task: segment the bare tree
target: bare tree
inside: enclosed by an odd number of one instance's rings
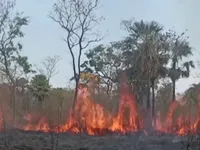
[[[99,24],[103,18],[101,17],[96,17],[95,12],[98,8],[99,4],[99,0],[58,0],[53,6],[53,10],[50,14],[50,18],[58,24],[59,24],[61,28],[65,31],[66,35],[64,39],[70,52],[72,58],[73,70],[76,85],[75,87],[75,91],[73,105],[72,107],[74,108],[77,96],[79,79],[80,79],[81,65],[81,58],[83,50],[87,49],[90,45],[92,43],[100,41],[102,39],[97,32],[93,32],[94,27]],[[78,57],[76,60],[75,56],[77,51],[78,51]]]
[[[54,55],[56,56],[50,57],[51,56],[46,57],[44,61],[42,61],[42,68],[38,69],[40,73],[45,75],[47,78],[48,82],[50,82],[50,80],[54,75],[58,74],[57,65],[60,60],[61,60],[60,56]]]

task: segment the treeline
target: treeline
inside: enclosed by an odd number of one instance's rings
[[[190,70],[195,67],[192,59],[189,57],[193,55],[193,50],[190,45],[188,39],[189,38],[185,36],[185,32],[181,33],[180,35],[174,31],[170,30],[166,32],[162,26],[158,23],[154,21],[150,22],[140,21],[134,21],[132,20],[128,21],[124,21],[123,24],[128,34],[125,38],[120,41],[111,42],[109,45],[100,45],[90,50],[86,54],[88,60],[81,64],[85,71],[89,71],[97,73],[103,80],[104,84],[106,84],[108,89],[112,84],[121,82],[119,76],[122,71],[125,71],[128,77],[128,84],[132,87],[133,91],[137,96],[138,102],[142,104],[145,102],[147,108],[150,108],[150,102],[152,106],[152,114],[154,117],[155,97],[155,92],[161,79],[170,79],[172,86],[172,90],[169,97],[173,102],[176,98],[176,82],[181,78],[186,78],[190,76]]]
[[[80,74],[87,73],[96,74],[101,79],[94,84],[99,84],[100,89],[97,95],[106,95],[107,100],[115,98],[119,95],[120,81],[120,76],[124,71],[127,76],[127,83],[132,91],[136,96],[139,104],[143,105],[148,109],[152,108],[152,116],[155,116],[155,106],[156,92],[161,79],[170,79],[171,90],[170,91],[170,100],[173,101],[176,99],[176,82],[181,78],[186,78],[190,76],[191,68],[195,68],[194,63],[190,57],[193,55],[193,49],[185,32],[179,34],[174,31],[166,29],[157,22],[153,21],[150,22],[130,20],[126,20],[122,22],[124,29],[127,34],[125,38],[119,41],[114,41],[107,45],[101,44],[91,49],[89,46],[101,41],[102,37],[99,33],[94,31],[97,26],[104,18],[96,16],[95,13],[99,5],[99,0],[91,1],[92,0],[84,1],[70,0],[66,1],[58,0],[54,5],[49,17],[54,22],[58,24],[64,31],[66,47],[69,51],[72,57],[73,73],[72,80],[76,81],[75,87],[74,98],[70,103],[74,107],[80,81],[89,79],[82,79]],[[60,88],[54,89],[50,84],[51,77],[57,73],[56,66],[59,60],[59,57],[48,57],[43,63],[43,69],[34,69],[32,65],[28,62],[28,57],[20,55],[23,48],[22,44],[16,42],[25,36],[21,29],[29,24],[29,17],[23,15],[23,13],[14,12],[15,2],[6,0],[0,2],[0,64],[1,82],[8,85],[10,92],[10,105],[13,109],[13,118],[15,118],[16,106],[16,93],[20,91],[27,96],[39,102],[43,102],[47,103],[52,93],[56,93],[58,97],[62,100],[66,99],[66,93],[70,93],[70,98],[72,99],[73,90]],[[87,59],[82,64],[81,60],[81,56],[85,53]],[[22,99],[27,102],[27,97]]]

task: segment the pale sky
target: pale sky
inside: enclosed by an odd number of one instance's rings
[[[130,19],[134,17],[138,21],[142,19],[146,21],[151,21],[153,20],[158,22],[166,28],[164,29],[169,29],[174,28],[178,32],[186,31],[184,29],[188,29],[187,35],[190,37],[191,46],[195,49],[196,53],[193,59],[195,62],[199,57],[200,47],[199,43],[200,35],[200,8],[200,0],[101,0],[101,7],[98,12],[97,15],[105,17],[105,21],[100,24],[99,29],[104,33],[108,30],[108,34],[101,42],[102,44],[106,44],[113,41],[119,40],[126,36],[126,32],[120,28],[120,22],[125,19]],[[68,52],[66,44],[61,40],[64,35],[64,33],[57,24],[48,18],[48,14],[51,10],[53,3],[57,0],[17,0],[17,10],[22,11],[28,16],[30,16],[31,20],[30,25],[24,28],[25,36],[22,40],[22,43],[24,47],[23,54],[29,57],[30,62],[34,64],[39,64],[43,58],[47,56],[60,55],[62,58],[58,66],[59,74],[52,78],[51,85],[65,87],[69,84],[68,80],[74,74],[72,73],[71,58],[69,52]],[[187,79],[181,79],[177,84],[177,91],[181,92],[185,90],[190,84],[194,83],[198,83],[200,80],[197,78],[191,77]],[[198,68],[192,72],[194,74],[200,70]]]

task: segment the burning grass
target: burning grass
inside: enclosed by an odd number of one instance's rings
[[[27,125],[26,125],[21,129],[27,130],[42,131],[47,132],[51,131],[60,132],[65,132],[70,131],[75,133],[86,132],[90,135],[106,134],[108,132],[119,132],[121,133],[134,132],[143,128],[142,118],[139,114],[136,105],[135,101],[134,96],[127,91],[126,87],[123,87],[121,92],[122,92],[120,99],[119,107],[118,112],[116,116],[114,116],[100,104],[95,103],[95,101],[89,98],[89,94],[87,88],[80,89],[76,104],[74,110],[73,115],[69,115],[73,112],[70,111],[68,118],[65,124],[57,126],[53,128],[49,126],[45,117],[43,117],[39,120],[37,124],[33,125],[31,122],[33,119],[30,113],[23,118],[27,121]]]
[[[40,114],[29,113],[23,116],[23,122],[16,122],[17,128],[27,131],[58,132],[56,133],[64,132],[68,132],[79,133],[84,132],[90,135],[103,135],[115,132],[124,134],[126,133],[135,132],[140,130],[144,130],[144,120],[145,116],[142,115],[141,111],[137,105],[134,95],[129,91],[126,85],[122,84],[121,87],[119,105],[118,110],[116,114],[114,114],[104,107],[103,105],[99,104],[93,99],[91,97],[88,89],[84,87],[79,89],[79,92],[76,104],[72,114],[72,110],[69,111],[64,124],[59,121],[60,116],[57,116],[57,122],[51,120],[51,116],[49,117]],[[159,111],[152,124],[152,126],[156,131],[166,133],[181,135],[192,134],[196,134],[198,131],[200,120],[199,104],[196,108],[191,110],[191,105],[182,105],[177,101],[173,101],[169,106],[168,111],[164,117],[160,116]],[[2,113],[0,110],[0,130],[4,130],[3,126],[4,122]],[[187,112],[183,110],[188,110]]]
[[[199,130],[200,120],[200,116],[199,105],[195,106],[197,107],[191,110],[191,104],[181,105],[181,103],[177,101],[175,101],[170,104],[170,105],[167,113],[163,121],[161,118],[159,115],[159,113],[156,119],[156,124],[154,125],[155,129],[161,132],[175,134],[183,136],[189,134],[197,134]]]

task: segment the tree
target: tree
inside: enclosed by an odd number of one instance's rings
[[[200,87],[200,83],[196,84],[191,84],[193,85],[184,92],[184,97],[185,97],[191,101],[193,101],[191,102],[195,104],[198,105],[200,104],[199,102],[200,98],[199,100],[200,96],[199,93]]]
[[[186,78],[190,76],[190,68],[194,68],[195,67],[193,61],[189,60],[189,61],[182,62],[183,59],[193,55],[192,49],[189,44],[188,39],[189,38],[184,37],[184,31],[181,35],[177,35],[174,31],[171,31],[167,33],[170,39],[170,51],[171,67],[169,70],[169,74],[168,74],[172,81],[173,87],[172,96],[172,100],[173,102],[176,98],[176,93],[175,91],[176,87],[176,83],[181,76]]]
[[[7,79],[9,83],[14,84],[16,78],[21,76],[24,73],[29,73],[33,70],[31,70],[31,66],[28,62],[28,58],[20,55],[20,51],[22,50],[22,46],[20,43],[16,43],[16,39],[18,38],[22,38],[24,35],[22,31],[21,32],[22,27],[28,25],[28,17],[24,17],[23,18],[22,13],[16,13],[13,18],[12,14],[14,9],[15,3],[14,1],[1,1],[0,6],[0,34],[1,38],[0,43],[1,43],[0,48],[0,61],[1,65],[0,67],[2,75],[6,76]]]
[[[49,83],[50,81],[50,79],[59,72],[57,70],[57,65],[60,60],[60,57],[56,55],[52,57],[46,57],[44,61],[42,61],[42,63],[43,67],[39,69],[40,74],[42,74],[46,76]]]
[[[122,62],[119,54],[116,53],[119,52],[117,48],[116,50],[112,44],[111,44],[107,46],[101,45],[99,45],[94,48],[89,50],[86,54],[86,56],[88,60],[84,61],[84,62],[81,66],[84,70],[86,72],[93,72],[97,74],[101,79],[101,84],[107,86],[107,94],[108,94],[112,91],[113,83],[119,83],[118,75],[121,70],[121,68]]]
[[[41,74],[37,74],[39,75],[35,75],[32,79],[30,85],[30,87],[34,97],[40,102],[44,101],[46,97],[47,97],[49,93],[50,87],[48,80],[46,76]]]
[[[121,72],[125,72],[127,77],[127,82],[134,93],[136,97],[138,102],[142,105],[143,105],[143,100],[149,88],[147,86],[147,81],[146,83],[147,77],[143,72],[142,74],[142,72],[140,64],[141,64],[141,52],[137,47],[137,42],[134,36],[130,35],[129,36],[124,39],[124,40],[116,42],[113,43],[115,48],[119,51],[121,51],[121,58],[120,62],[122,62]],[[121,73],[118,73],[118,75],[119,77]],[[150,108],[150,105],[146,105],[149,106]]]
[[[98,25],[102,18],[100,18],[96,17],[95,12],[98,7],[99,3],[99,0],[85,0],[87,1],[81,0],[58,0],[53,6],[53,10],[50,16],[51,19],[60,25],[60,27],[64,30],[66,34],[66,38],[64,38],[65,43],[66,42],[68,49],[70,52],[72,58],[73,72],[75,79],[75,91],[73,105],[73,109],[74,107],[77,96],[79,79],[80,79],[81,67],[81,58],[83,50],[87,49],[91,44],[92,43],[100,41],[101,39],[98,34],[92,31],[96,25]],[[78,51],[78,55],[77,62],[75,58],[76,50]]]
[[[158,34],[157,36],[156,34],[152,42],[152,48],[154,49],[153,53],[154,53],[152,57],[150,63],[151,61],[150,70],[150,79],[152,90],[152,117],[156,116],[155,115],[155,89],[156,79],[157,81],[161,78],[162,78],[166,77],[168,72],[167,68],[166,64],[167,65],[169,60],[169,56],[166,52],[166,47],[163,47],[163,43],[166,41],[163,41],[163,36],[162,34]]]
[[[156,107],[157,111],[159,111],[160,112],[162,117],[164,117],[166,114],[168,110],[168,107],[171,101],[169,100],[171,100],[171,96],[169,95],[171,95],[172,87],[172,83],[169,82],[171,81],[165,80],[164,79],[164,83],[163,81],[160,87],[159,87],[157,91],[156,98],[154,99],[156,99],[155,103],[156,101]]]
[[[163,35],[162,30],[163,32],[163,28],[161,25],[154,21],[149,22],[145,22],[142,20],[138,22],[139,21],[135,21],[129,20],[131,21],[124,21],[122,22],[125,28],[129,33],[129,35],[123,42],[122,46],[121,46],[124,51],[125,64],[130,68],[135,69],[133,70],[132,71],[132,79],[137,79],[135,80],[140,81],[136,83],[142,84],[146,84],[147,90],[147,107],[149,110],[150,106],[150,87],[152,87],[152,116],[154,116],[154,105],[155,93],[154,95],[155,82],[158,78],[160,74],[160,73],[165,74],[166,74],[165,68],[164,70],[166,63],[167,65],[168,59],[166,52],[165,54],[166,48],[166,39]]]
[[[6,79],[6,82],[9,83],[11,92],[11,97],[10,104],[12,105],[13,111],[13,124],[14,126],[15,110],[15,96],[16,80],[20,78],[23,74],[27,74],[32,72],[31,66],[32,65],[28,63],[28,58],[24,56],[21,56],[22,45],[18,42],[17,44],[17,39],[21,38],[25,35],[22,31],[22,27],[27,26],[29,21],[28,22],[28,17],[22,15],[24,13],[14,12],[15,5],[15,1],[9,0],[3,0],[1,1],[0,2],[0,72],[2,77],[3,75],[3,79]]]
[[[99,91],[100,77],[96,74],[88,72],[81,72],[80,77],[80,81],[84,84],[86,84],[90,92],[94,95],[95,93],[96,90],[99,95]]]

